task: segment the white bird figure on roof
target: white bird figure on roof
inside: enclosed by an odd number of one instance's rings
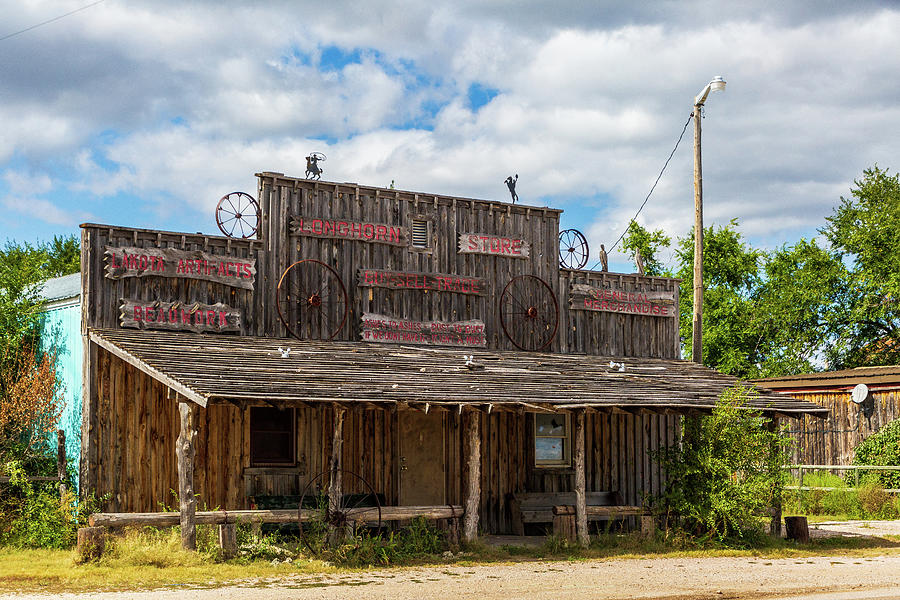
[[[625,372],[625,364],[622,362],[609,361],[609,366],[611,369],[615,369],[619,372]]]
[[[278,351],[280,352],[282,358],[288,358],[291,352],[291,348],[289,347],[285,349],[280,347],[278,347]]]

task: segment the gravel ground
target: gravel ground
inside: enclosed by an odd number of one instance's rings
[[[378,569],[342,575],[301,576],[286,575],[277,579],[256,581],[225,587],[205,589],[180,586],[155,591],[54,595],[0,595],[17,600],[59,598],[65,600],[265,600],[271,599],[380,600],[458,599],[487,600],[511,599],[538,600],[564,598],[568,600],[609,599],[729,599],[854,600],[890,598],[900,600],[900,554],[861,558],[836,556],[782,559],[739,558],[668,558],[555,562],[530,562],[472,567],[450,566],[419,568]],[[863,536],[900,535],[900,521],[851,521],[810,524],[812,536]]]
[[[52,596],[69,600],[261,600],[265,599],[404,600],[443,598],[482,600],[509,599],[536,600],[563,598],[575,600],[600,599],[701,599],[770,598],[824,600],[853,600],[867,598],[900,598],[900,556],[880,556],[867,558],[822,557],[791,559],[725,558],[655,559],[563,562],[534,562],[473,567],[458,566],[378,570],[335,576],[286,576],[280,579],[212,589],[191,589],[184,587],[154,591]],[[50,596],[14,596],[20,600],[46,598]]]

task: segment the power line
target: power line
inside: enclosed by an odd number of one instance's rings
[[[106,0],[98,0],[92,3],[74,10],[26,28],[6,35],[7,36],[0,37],[0,42],[50,23],[57,21],[61,19],[99,4]]]
[[[658,175],[654,183],[640,207],[634,216],[629,222],[624,230],[618,239],[608,252],[612,252],[616,248],[623,238],[631,224],[637,217],[643,209],[656,187],[678,147],[693,116],[693,112],[687,119],[675,145]],[[591,268],[592,271],[601,261],[597,261]]]

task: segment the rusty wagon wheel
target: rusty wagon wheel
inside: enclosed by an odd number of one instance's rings
[[[255,198],[244,192],[232,192],[222,197],[217,204],[215,215],[218,227],[223,234],[229,237],[249,238],[255,235],[258,229],[260,220],[260,210],[259,205]]]
[[[508,339],[520,350],[537,351],[546,348],[554,338],[558,328],[559,313],[557,300],[550,286],[540,278],[532,275],[521,275],[515,277],[508,282],[500,296],[499,307],[501,326]]]
[[[575,229],[568,229],[560,232],[559,237],[559,251],[560,265],[562,268],[575,269],[581,269],[586,265],[589,255],[589,247],[587,241],[582,233]]]
[[[338,273],[331,267],[322,262],[312,259],[303,259],[289,266],[278,281],[276,300],[279,317],[292,336],[301,339],[313,339],[332,340],[340,331],[346,322],[349,303],[345,287]]]
[[[369,535],[380,536],[382,524],[381,502],[373,487],[361,476],[349,470],[322,471],[308,482],[301,495],[298,510],[298,523],[302,543],[313,556],[317,556],[330,545],[343,538],[346,534],[355,535],[364,527],[368,528]],[[344,492],[334,505],[329,502],[328,489],[333,473],[340,473],[342,481],[341,486],[342,490],[353,490],[352,494]]]

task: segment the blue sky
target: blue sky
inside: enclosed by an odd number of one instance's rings
[[[456,195],[507,200],[505,177],[518,172],[521,202],[565,209],[562,225],[583,230],[594,250],[614,243],[643,201],[687,119],[694,95],[716,74],[728,80],[727,92],[709,97],[703,123],[705,222],[722,225],[735,218],[751,243],[768,248],[813,235],[863,170],[875,164],[896,171],[900,154],[900,8],[890,2],[751,2],[723,9],[718,2],[628,3],[592,1],[452,2],[190,2],[108,0],[0,43],[0,239],[35,241],[73,232],[85,221],[216,234],[213,210],[219,197],[235,189],[255,194],[255,171],[278,171],[301,177],[309,151],[326,153],[325,179]],[[686,235],[694,219],[690,129],[638,221],[676,236]],[[0,1],[0,38],[90,3],[79,0],[38,0],[27,3]],[[627,257],[613,253],[611,266],[630,272]]]

